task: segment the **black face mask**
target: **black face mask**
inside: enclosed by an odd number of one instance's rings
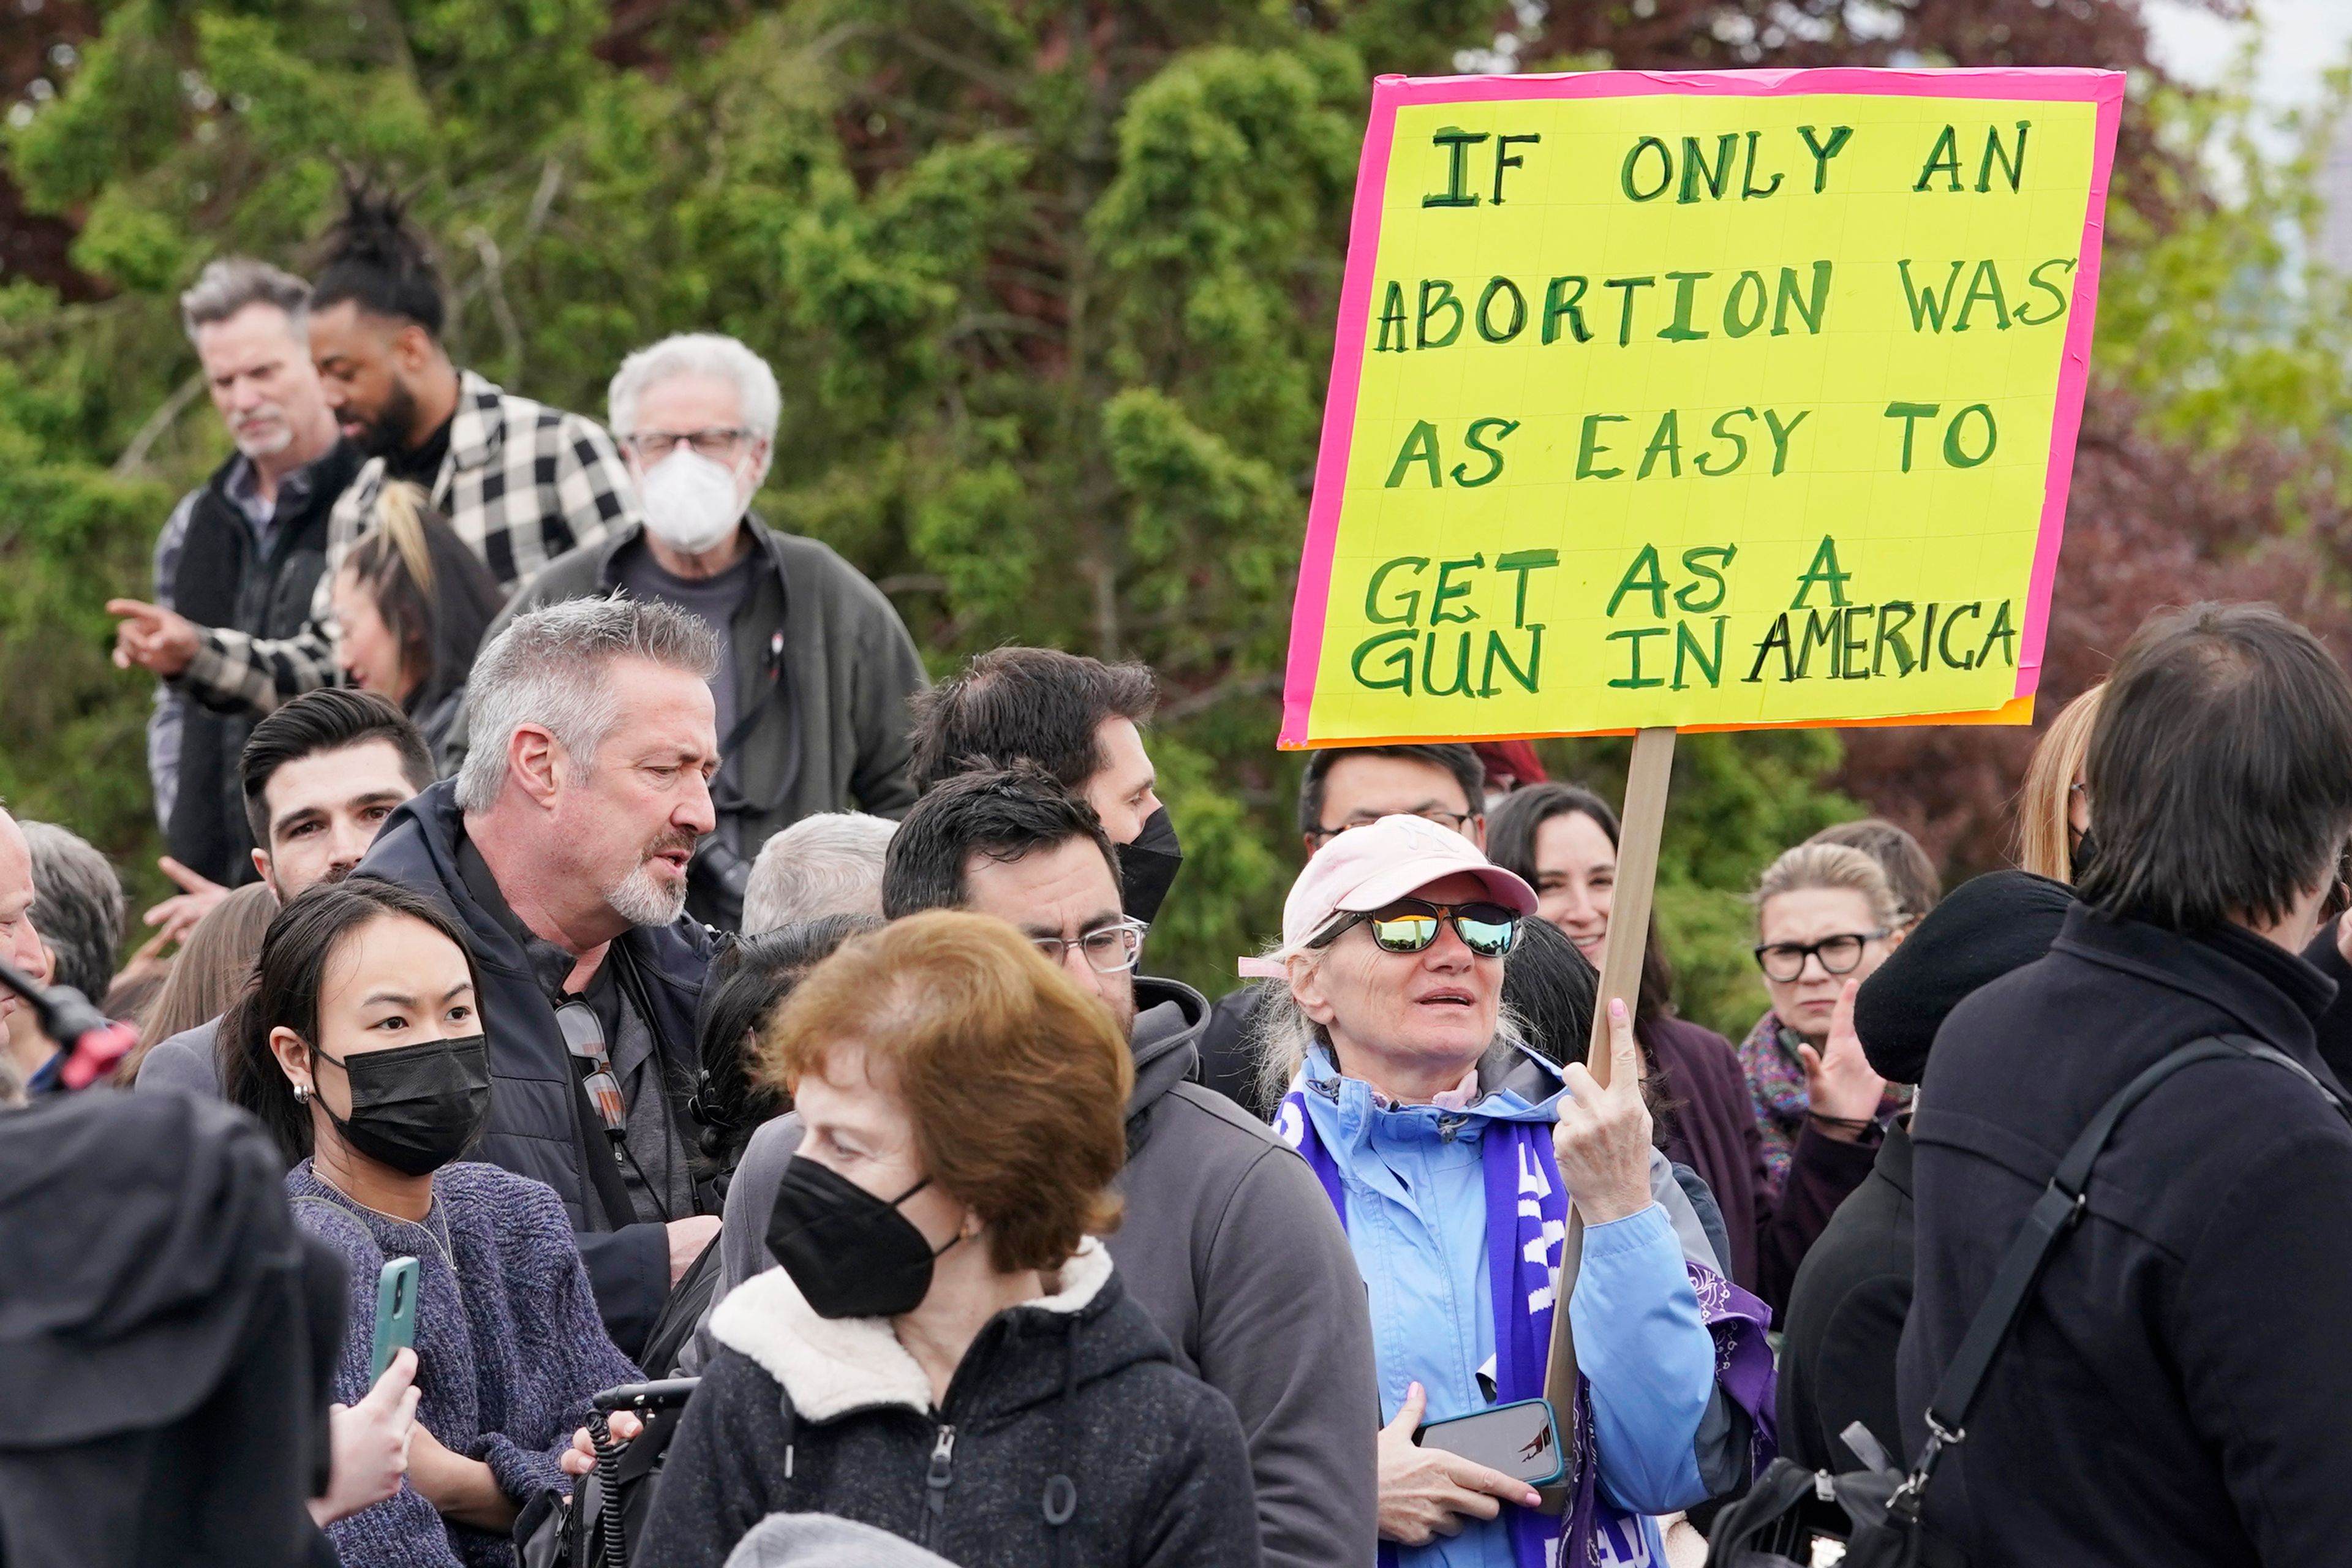
[[[326,1114],[352,1150],[411,1177],[426,1175],[467,1153],[481,1134],[489,1110],[490,1084],[486,1036],[432,1040],[338,1058],[313,1046],[311,1055],[342,1068],[348,1081],[352,1110],[348,1120]]]
[[[2097,858],[2098,848],[2093,833],[2086,829],[2079,837],[2070,853],[2070,883],[2078,887]]]
[[[929,1184],[928,1176],[894,1200],[884,1201],[820,1163],[794,1156],[780,1182],[766,1232],[766,1245],[819,1317],[831,1319],[897,1317],[913,1311],[929,1292],[935,1258],[955,1244],[956,1237],[934,1253],[922,1233],[896,1206]]]
[[[1118,847],[1124,913],[1148,923],[1155,920],[1182,861],[1182,850],[1167,809],[1163,806],[1152,813],[1133,842]]]

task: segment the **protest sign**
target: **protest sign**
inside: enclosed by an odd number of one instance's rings
[[[1326,419],[1294,618],[1281,743],[1290,746],[1683,729],[2030,719],[2086,374],[2105,199],[2125,79],[2090,69],[1841,69],[1379,80],[1362,157]]]

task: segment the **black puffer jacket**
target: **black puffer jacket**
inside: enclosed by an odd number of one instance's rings
[[[460,861],[466,829],[452,781],[443,780],[402,805],[386,822],[353,875],[376,877],[405,887],[446,908],[463,927],[483,985],[478,1005],[489,1042],[492,1096],[487,1131],[473,1158],[549,1184],[565,1205],[607,1331],[625,1355],[638,1355],[667,1298],[671,1285],[666,1226],[605,1212],[590,1175],[579,1079],[545,990],[520,942],[468,883]],[[708,931],[689,919],[632,930],[613,943],[643,982],[642,1000],[671,1091],[673,1121],[687,1134],[686,1095],[697,1064],[694,1020],[712,950]]]
[[[1101,1244],[1089,1240],[1061,1273],[1061,1294],[1005,1310],[987,1322],[960,1363],[941,1408],[932,1409],[928,1378],[882,1320],[820,1320],[781,1268],[758,1276],[730,1295],[711,1321],[719,1344],[671,1448],[646,1539],[646,1561],[663,1568],[719,1568],[743,1535],[774,1511],[828,1513],[881,1528],[970,1568],[1173,1568],[1180,1564],[1253,1565],[1259,1562],[1258,1529],[1243,1434],[1225,1397],[1171,1365],[1166,1342],[1124,1290]]]

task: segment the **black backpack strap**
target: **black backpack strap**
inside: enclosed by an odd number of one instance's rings
[[[2078,1225],[2086,1208],[2091,1169],[2122,1118],[2171,1075],[2199,1062],[2237,1056],[2253,1057],[2289,1068],[2319,1090],[2342,1115],[2347,1110],[2340,1100],[2304,1067],[2271,1046],[2246,1037],[2205,1037],[2186,1043],[2151,1065],[2109,1099],[2071,1145],[2004,1256],[1994,1280],[1942,1378],[1926,1413],[1928,1437],[1909,1476],[1889,1502],[1889,1511],[1908,1520],[1916,1518],[1925,1487],[1943,1450],[1965,1440],[1965,1421],[1997,1356],[2011,1333],[2046,1265],[2060,1242]]]

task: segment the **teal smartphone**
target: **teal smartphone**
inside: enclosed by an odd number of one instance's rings
[[[1498,1405],[1465,1415],[1424,1425],[1413,1435],[1415,1444],[1450,1452],[1537,1487],[1558,1480],[1566,1466],[1552,1409],[1548,1400],[1538,1398]]]
[[[399,1349],[413,1347],[419,1265],[413,1256],[388,1259],[380,1272],[369,1382],[371,1387],[380,1378]]]

